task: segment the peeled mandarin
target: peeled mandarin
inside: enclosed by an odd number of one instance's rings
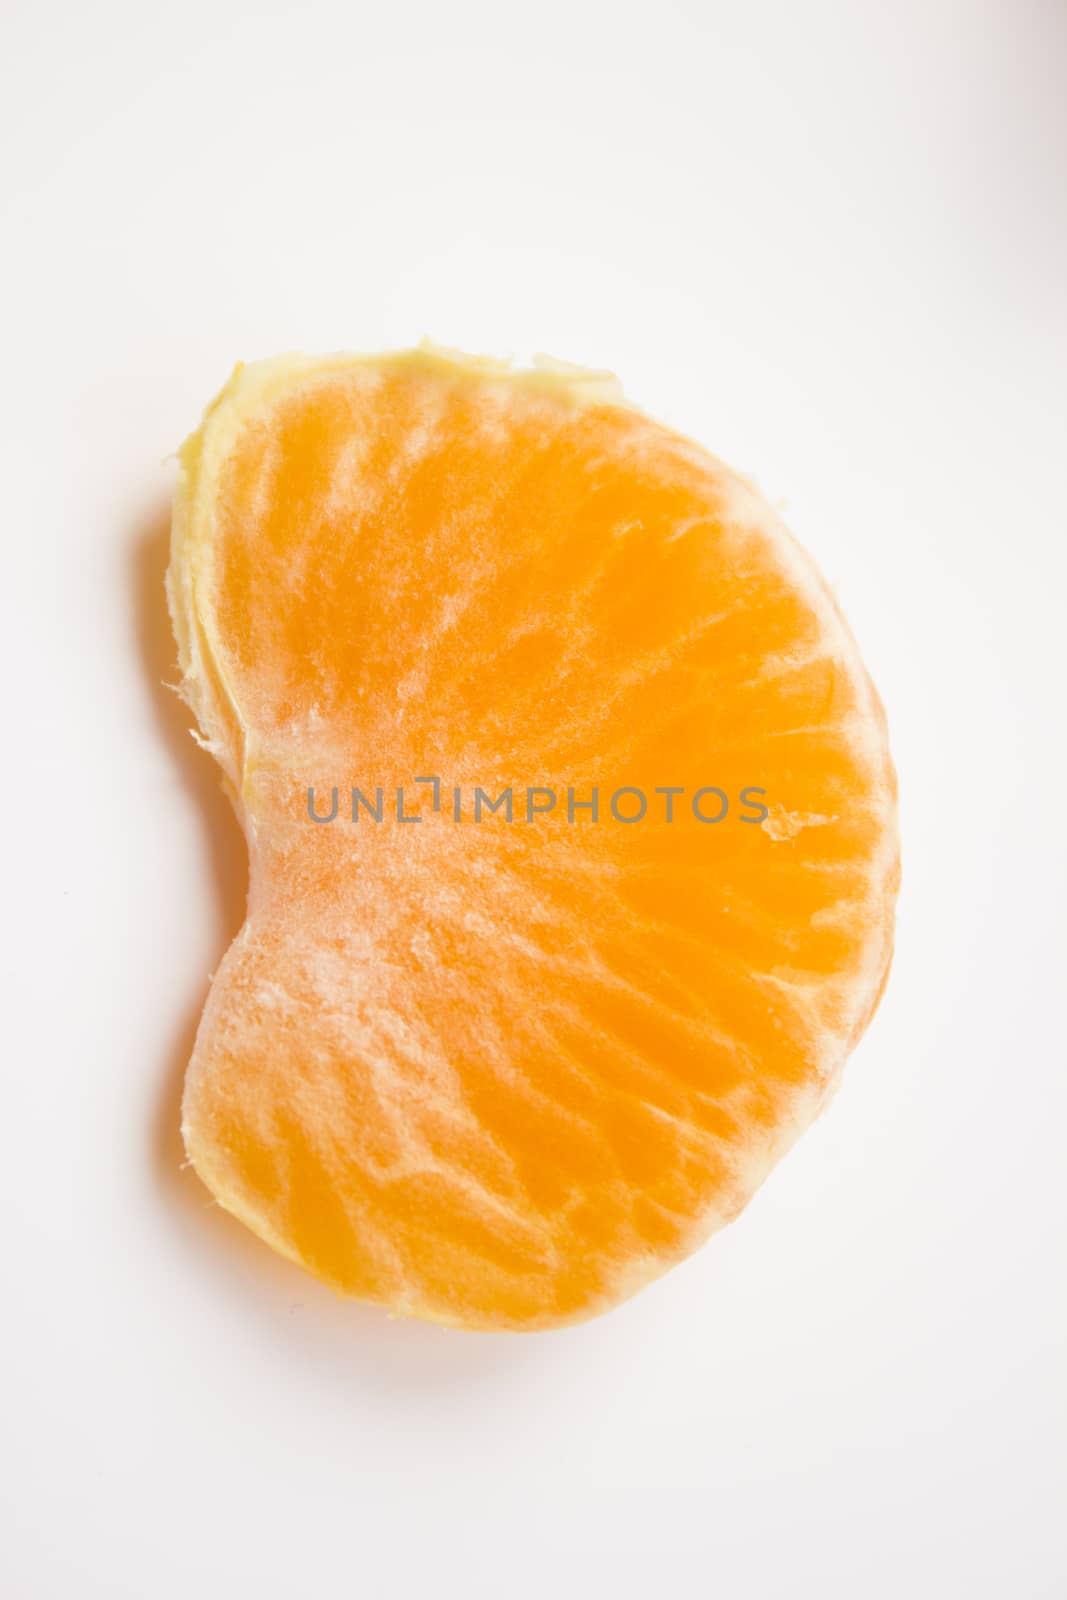
[[[427,348],[377,357],[284,358],[238,368],[182,451],[168,590],[186,696],[243,823],[251,863],[247,917],[213,981],[185,1082],[182,1131],[191,1162],[218,1202],[278,1251],[346,1295],[463,1328],[538,1330],[610,1308],[683,1258],[743,1208],[774,1163],[825,1104],[878,1002],[890,963],[898,862],[895,783],[882,708],[832,594],[759,494],[721,462],[626,404],[610,379],[568,368],[524,371]]]

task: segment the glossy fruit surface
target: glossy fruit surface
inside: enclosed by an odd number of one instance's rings
[[[427,350],[374,358],[283,359],[238,369],[183,450],[168,588],[187,696],[245,826],[251,866],[248,918],[214,979],[185,1085],[184,1139],[195,1168],[219,1200],[270,1244],[340,1290],[406,1313],[473,1328],[544,1328],[603,1310],[685,1255],[742,1208],[773,1162],[820,1109],[877,1004],[889,966],[898,869],[895,788],[881,707],[830,592],[765,502],[722,463],[626,406],[605,379],[568,371],[523,372]]]

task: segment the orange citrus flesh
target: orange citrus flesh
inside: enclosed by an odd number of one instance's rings
[[[628,407],[607,380],[568,369],[526,372],[426,349],[375,358],[286,358],[238,369],[183,450],[168,587],[187,695],[240,813],[251,853],[248,916],[213,982],[186,1081],[183,1131],[190,1159],[216,1198],[270,1244],[340,1290],[409,1314],[467,1327],[527,1329],[573,1321],[608,1307],[684,1256],[744,1205],[775,1160],[819,1110],[876,1006],[889,967],[898,866],[894,779],[880,704],[829,591],[769,507],[722,463]]]

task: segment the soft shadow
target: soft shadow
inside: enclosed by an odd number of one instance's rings
[[[417,1322],[394,1320],[379,1310],[341,1299],[260,1242],[212,1200],[186,1161],[180,1133],[181,1090],[206,994],[195,993],[164,1053],[160,1093],[153,1132],[153,1167],[162,1195],[198,1260],[210,1269],[224,1295],[267,1321],[275,1334],[283,1328],[287,1346],[303,1347],[313,1360],[354,1373],[371,1365],[375,1390],[474,1382],[534,1355],[540,1336],[460,1334]],[[180,676],[163,586],[169,554],[170,511],[161,504],[137,526],[131,549],[130,578],[138,647],[159,730],[190,800],[203,822],[218,917],[215,947],[206,954],[212,971],[243,922],[247,890],[247,853],[240,826],[221,787],[215,762],[191,738],[192,715],[172,687]]]
[[[139,654],[152,698],[157,725],[184,788],[204,825],[211,878],[216,896],[219,938],[211,959],[213,966],[238,930],[243,919],[247,889],[247,859],[239,823],[220,785],[214,763],[190,737],[194,719],[174,689],[179,677],[176,650],[166,605],[164,583],[169,554],[170,510],[162,506],[143,520],[132,545],[131,577]],[[155,1168],[165,1189],[179,1196],[188,1188],[182,1180],[184,1156],[180,1132],[180,1109],[183,1074],[191,1054],[203,1001],[202,995],[192,1001],[168,1052],[154,1135]]]

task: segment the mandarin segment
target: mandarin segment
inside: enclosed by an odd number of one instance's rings
[[[808,560],[753,490],[715,459],[629,408],[606,382],[573,372],[526,371],[423,350],[375,358],[286,358],[238,369],[182,452],[168,588],[186,695],[238,809],[251,853],[248,917],[213,982],[186,1081],[182,1125],[189,1157],[217,1199],[270,1244],[340,1290],[403,1312],[469,1328],[544,1328],[602,1311],[678,1260],[743,1207],[772,1164],[822,1106],[877,1003],[889,965],[898,870],[894,780],[880,704],[834,601]]]

